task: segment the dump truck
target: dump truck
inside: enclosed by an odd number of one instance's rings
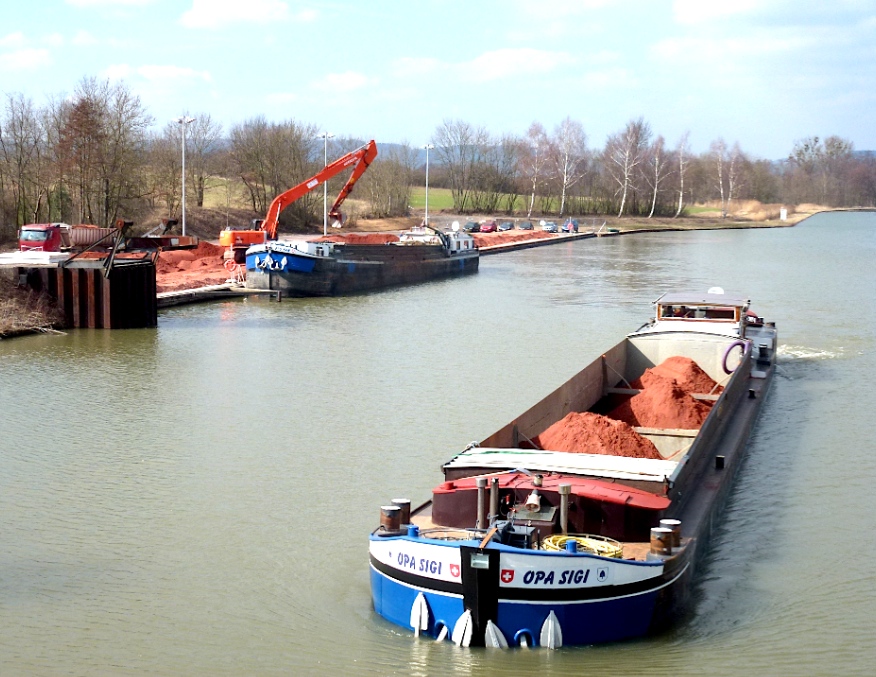
[[[113,241],[110,236],[118,232],[118,228],[103,228],[91,225],[80,224],[72,226],[64,223],[47,223],[43,224],[28,224],[21,226],[18,232],[19,247],[20,251],[44,251],[49,252],[78,251],[94,245],[103,240],[107,248],[112,247]]]

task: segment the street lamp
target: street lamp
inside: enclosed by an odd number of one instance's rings
[[[334,134],[326,132],[324,132],[316,137],[324,140],[324,167],[327,166],[327,143],[329,138],[334,138]],[[327,236],[327,180],[324,184],[324,236]]]
[[[183,116],[175,119],[175,121],[182,126],[182,139],[181,143],[182,149],[182,235],[185,236],[186,232],[186,201],[185,178],[185,161],[186,139],[186,131],[189,124],[195,121],[195,117]]]
[[[428,199],[429,177],[429,150],[434,149],[434,145],[430,144],[427,144],[422,147],[426,150],[425,193],[425,213],[424,224],[428,227]]]

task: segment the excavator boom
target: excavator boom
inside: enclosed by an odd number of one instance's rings
[[[278,195],[269,205],[265,219],[261,223],[258,230],[241,231],[225,230],[220,233],[220,244],[233,248],[257,243],[257,239],[261,241],[276,239],[279,215],[285,208],[342,171],[353,166],[352,174],[341,190],[328,213],[334,221],[342,221],[340,206],[352,191],[355,184],[377,156],[377,147],[375,141],[371,140],[366,144],[330,163],[312,177]]]

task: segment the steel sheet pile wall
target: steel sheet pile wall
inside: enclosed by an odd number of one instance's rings
[[[115,329],[157,327],[156,272],[154,263],[147,261],[113,267],[109,277],[104,277],[104,269],[101,261],[83,261],[67,267],[42,269],[38,271],[40,284],[33,284],[35,269],[18,269],[28,277],[30,287],[44,289],[55,299],[64,316],[64,327],[69,328],[92,328]]]

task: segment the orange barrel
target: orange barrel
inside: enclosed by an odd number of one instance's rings
[[[681,544],[681,521],[676,519],[661,519],[659,525],[662,527],[672,530],[672,548],[678,548]]]
[[[395,505],[389,505],[387,506],[381,506],[381,512],[380,523],[383,530],[395,532],[400,530],[401,520],[400,522],[401,508]]]
[[[410,499],[402,498],[396,498],[391,501],[393,505],[397,506],[401,509],[399,525],[406,525],[410,523],[411,503]]]
[[[672,554],[672,530],[665,527],[653,527],[650,532],[650,552],[657,555],[668,556]]]

